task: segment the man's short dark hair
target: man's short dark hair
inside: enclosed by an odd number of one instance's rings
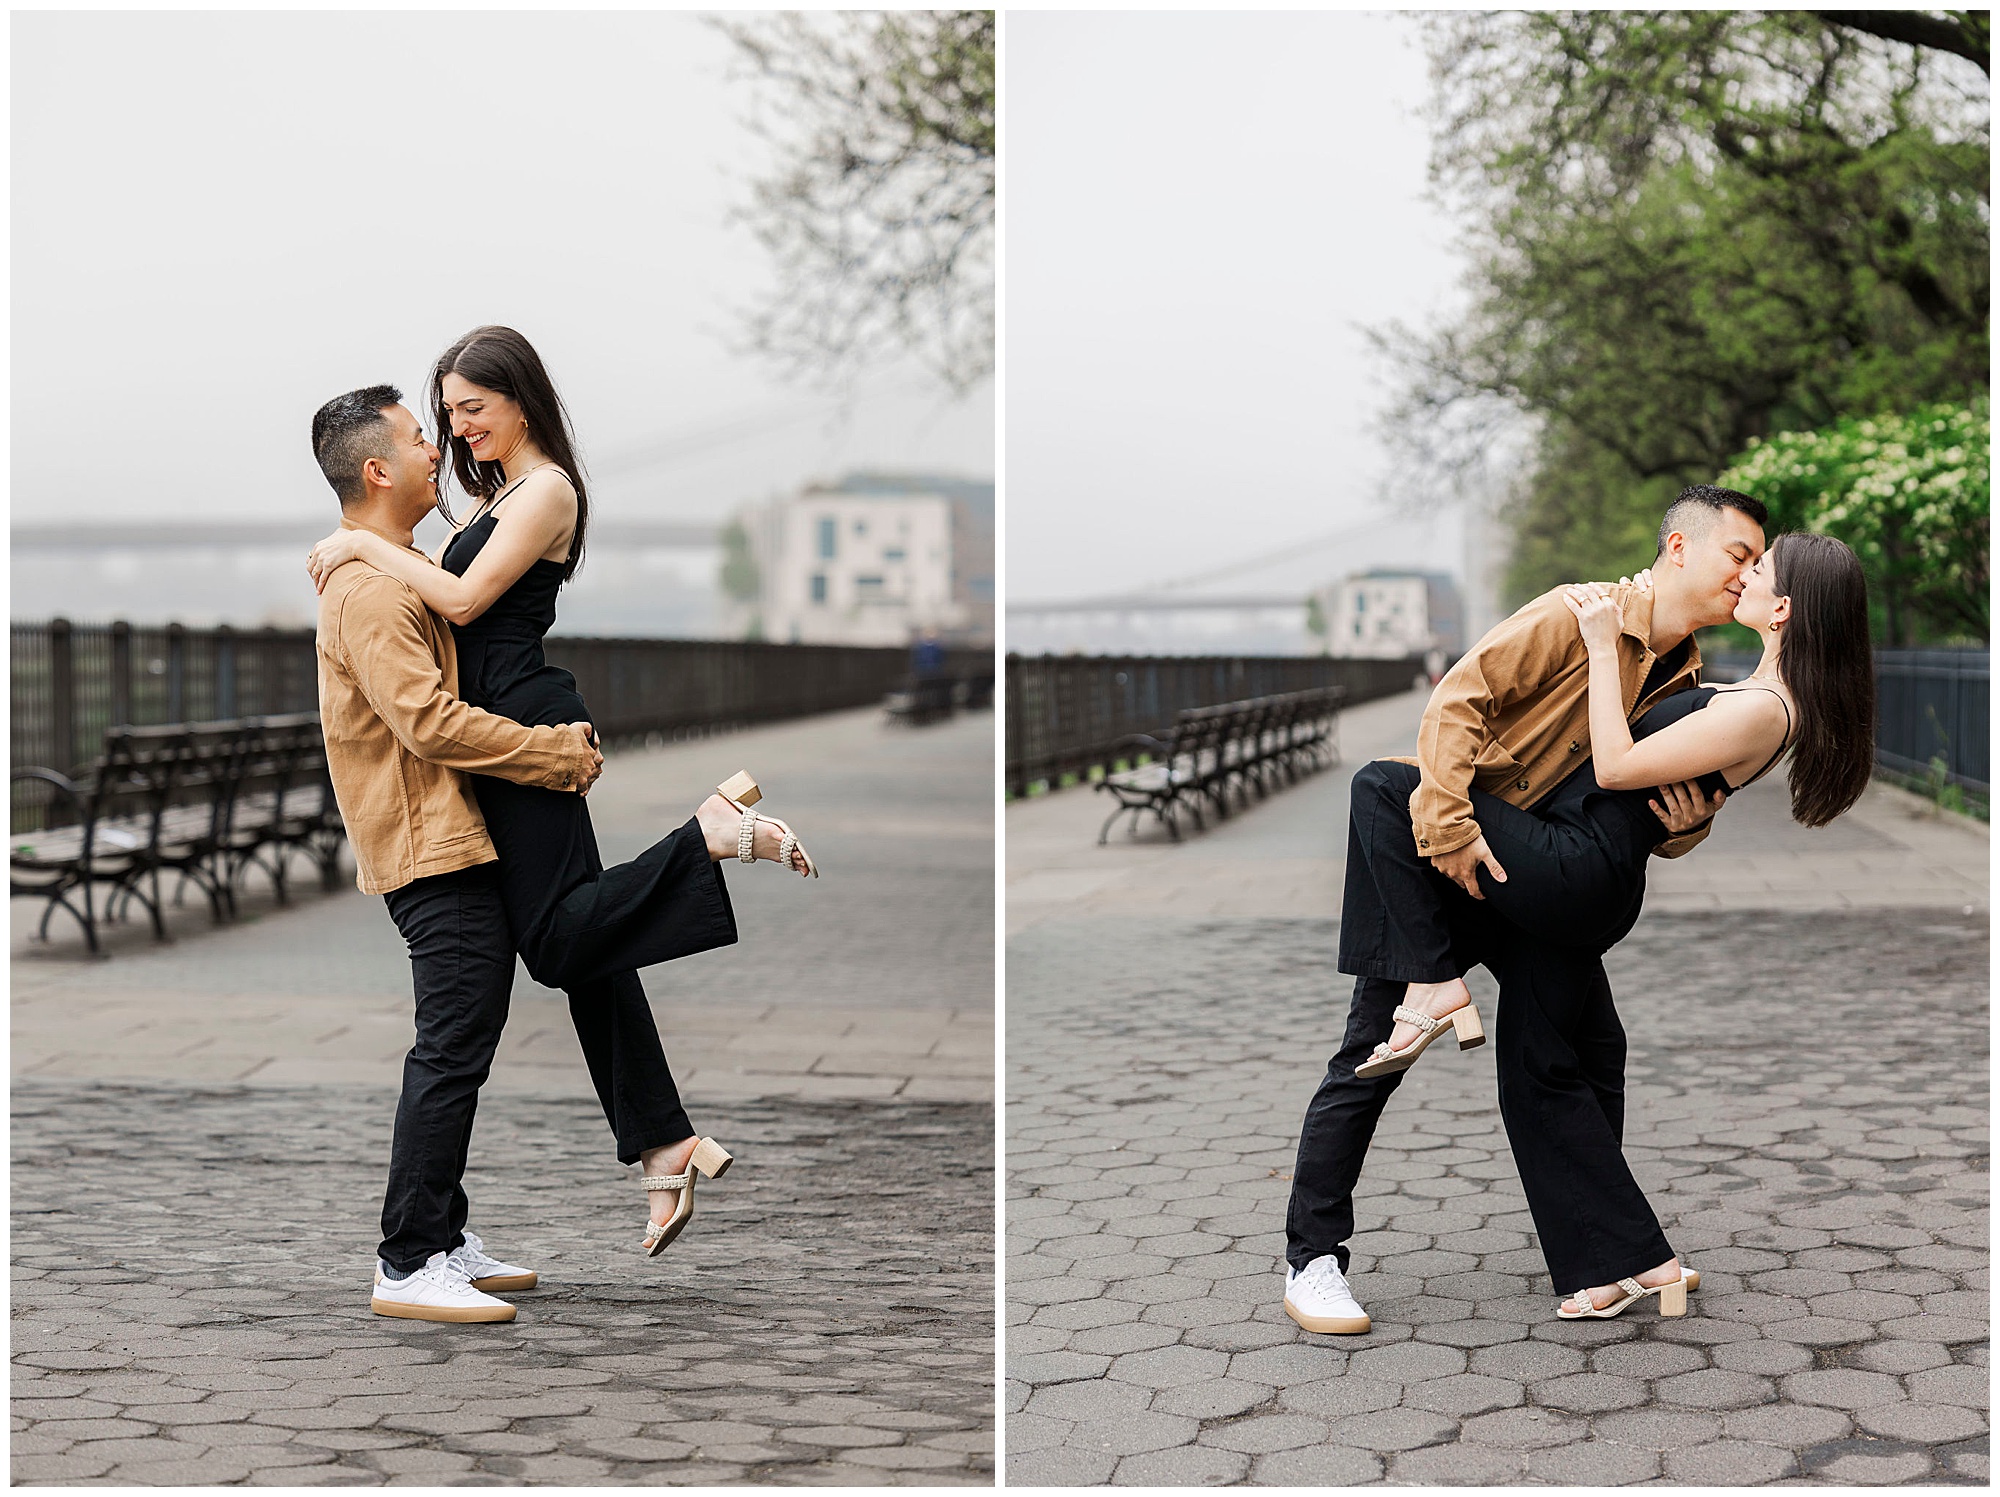
[[[392,385],[383,384],[350,391],[326,403],[315,414],[312,424],[313,455],[344,507],[363,498],[362,468],[369,458],[387,459],[392,455],[394,432],[383,411],[402,402],[402,392]]]
[[[1711,485],[1695,485],[1683,489],[1662,518],[1657,537],[1656,554],[1663,554],[1669,535],[1676,530],[1690,538],[1706,533],[1724,509],[1734,509],[1746,515],[1761,528],[1768,523],[1768,510],[1762,503],[1743,493]]]

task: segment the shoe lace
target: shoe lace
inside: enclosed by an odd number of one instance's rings
[[[1346,1282],[1338,1267],[1337,1260],[1328,1254],[1316,1259],[1299,1275],[1299,1281],[1311,1290],[1318,1291],[1334,1288],[1346,1289]]]

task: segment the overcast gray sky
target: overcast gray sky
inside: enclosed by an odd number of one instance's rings
[[[909,367],[871,379],[848,415],[733,347],[733,311],[769,281],[768,260],[746,231],[726,222],[769,149],[743,126],[754,91],[731,74],[731,46],[693,15],[360,11],[343,13],[14,14],[12,24],[13,160],[12,515],[19,522],[333,514],[333,501],[308,454],[310,413],[339,391],[388,378],[417,399],[432,359],[459,334],[485,321],[512,324],[534,340],[569,401],[602,518],[717,519],[734,504],[860,465],[993,473],[992,391],[953,402]]]
[[[1425,201],[1427,73],[1413,18],[1363,13],[1015,13],[1007,18],[1004,109],[1008,597],[1036,601],[1101,594],[1182,577],[1381,518],[1385,453],[1366,425],[1389,394],[1355,324],[1424,323],[1459,300],[1452,224]],[[1452,519],[1389,525],[1336,550],[1323,549],[1217,584],[1229,592],[1283,592],[1375,564],[1460,566],[1460,526]]]

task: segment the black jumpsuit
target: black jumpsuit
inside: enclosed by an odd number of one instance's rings
[[[1479,868],[1483,901],[1473,901],[1415,849],[1408,803],[1420,777],[1416,766],[1378,760],[1355,773],[1340,941],[1339,970],[1358,976],[1346,1036],[1306,1114],[1288,1219],[1288,1260],[1296,1269],[1329,1252],[1346,1268],[1353,1225],[1352,1192],[1379,1114],[1404,1073],[1361,1080],[1353,1070],[1388,1038],[1407,983],[1449,981],[1484,963],[1501,987],[1495,1037],[1501,1111],[1545,1259],[1559,1293],[1607,1284],[1665,1263],[1674,1255],[1622,1154],[1625,1042],[1601,956],[1630,931],[1642,908],[1647,857],[1668,834],[1648,806],[1655,790],[1610,791],[1599,786],[1588,761],[1529,811],[1474,790],[1471,813],[1507,878],[1503,884]],[[1715,687],[1700,687],[1667,697],[1631,725],[1637,741],[1709,703]],[[1714,772],[1698,782],[1705,796],[1736,789]]]
[[[536,981],[565,990],[581,1047],[623,1163],[693,1133],[666,1060],[651,1009],[635,969],[735,942],[736,931],[726,887],[694,817],[629,863],[603,868],[585,798],[578,795],[474,775],[472,786],[498,855],[502,897],[518,950]],[[591,721],[572,674],[546,663],[541,640],[553,621],[564,565],[541,558],[475,621],[454,627],[461,697],[472,705],[530,726]],[[455,535],[440,558],[445,569],[462,576],[490,538],[497,520],[490,510]]]

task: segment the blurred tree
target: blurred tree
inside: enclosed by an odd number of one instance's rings
[[[792,12],[716,23],[737,45],[757,76],[774,84],[780,128],[764,130],[779,151],[776,171],[756,186],[744,217],[778,264],[780,288],[749,316],[754,345],[820,384],[845,385],[864,369],[898,353],[909,353],[958,393],[992,373],[994,352],[996,98],[994,12],[899,11],[895,12]]]
[[[1772,508],[1772,529],[1809,529],[1837,536],[1855,549],[1867,570],[1880,638],[1892,645],[1913,645],[1928,637],[1985,640],[1989,624],[1990,478],[1990,406],[1984,398],[1965,405],[1942,404],[1866,419],[1846,418],[1820,431],[1784,433],[1753,445],[1718,481],[1755,495]]]
[[[1473,309],[1458,325],[1422,336],[1395,325],[1377,336],[1405,377],[1405,392],[1385,423],[1420,491],[1436,493],[1475,465],[1501,429],[1526,427],[1534,452],[1507,512],[1518,541],[1507,583],[1516,600],[1578,575],[1609,576],[1647,562],[1659,511],[1683,483],[1710,481],[1755,438],[1826,425],[1845,413],[1969,396],[1985,388],[1988,354],[1988,98],[1985,12],[1595,12],[1449,14],[1428,21],[1436,94],[1433,184],[1472,211]]]

